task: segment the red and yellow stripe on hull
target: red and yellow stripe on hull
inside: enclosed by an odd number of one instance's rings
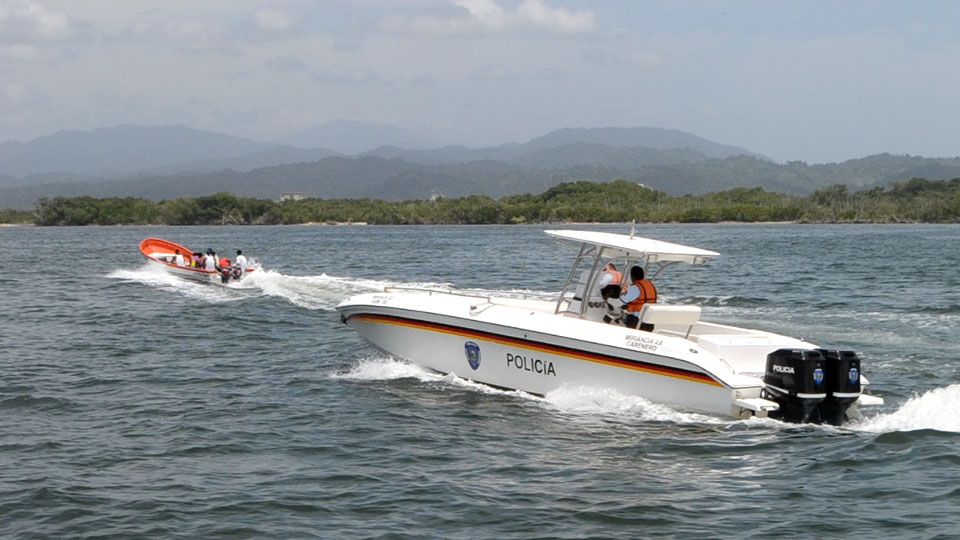
[[[478,339],[501,344],[515,346],[530,350],[621,368],[629,369],[719,387],[725,386],[705,373],[686,370],[636,360],[632,360],[514,337],[440,323],[431,322],[390,315],[366,313],[349,316],[346,320],[352,320],[393,325],[469,338]]]

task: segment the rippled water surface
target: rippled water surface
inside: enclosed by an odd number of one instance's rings
[[[569,387],[542,398],[495,390],[384,357],[341,324],[334,305],[350,295],[393,285],[432,286],[550,295],[559,290],[572,254],[542,234],[544,227],[302,227],[0,228],[0,537],[377,538],[546,538],[769,537],[946,538],[960,533],[960,226],[667,226],[639,226],[637,234],[717,250],[723,255],[703,268],[671,268],[657,283],[664,301],[702,305],[704,318],[779,332],[860,353],[874,392],[887,400],[861,422],[841,428],[785,425],[771,420],[736,421],[671,409],[603,388]],[[135,246],[146,235],[231,253],[238,248],[260,260],[263,270],[238,286],[222,287],[183,282],[147,267]],[[591,228],[626,233],[629,225]]]

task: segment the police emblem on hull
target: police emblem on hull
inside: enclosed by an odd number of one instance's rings
[[[469,365],[473,370],[477,370],[479,368],[481,361],[481,354],[479,345],[474,342],[465,342],[465,355]]]

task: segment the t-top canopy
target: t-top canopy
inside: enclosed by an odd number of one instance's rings
[[[605,258],[629,258],[636,259],[647,257],[650,262],[684,262],[690,264],[702,264],[720,255],[716,252],[642,237],[632,237],[627,235],[603,232],[568,230],[545,230],[546,234],[557,238],[595,245],[607,248],[603,254]]]

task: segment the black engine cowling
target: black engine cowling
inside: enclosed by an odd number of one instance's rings
[[[860,396],[860,360],[853,351],[781,349],[768,354],[762,396],[778,403],[781,408],[769,416],[788,422],[827,423],[833,425],[841,425],[845,419],[847,411]]]
[[[849,408],[859,397],[861,393],[860,374],[860,360],[854,351],[820,350],[826,359],[825,382],[828,394],[819,407],[821,422],[838,426],[842,424]]]
[[[768,354],[765,373],[763,378],[764,386],[762,396],[778,403],[780,408],[770,416],[789,422],[819,422],[818,406],[827,398],[826,387],[824,383],[826,360],[819,350],[780,349]]]

